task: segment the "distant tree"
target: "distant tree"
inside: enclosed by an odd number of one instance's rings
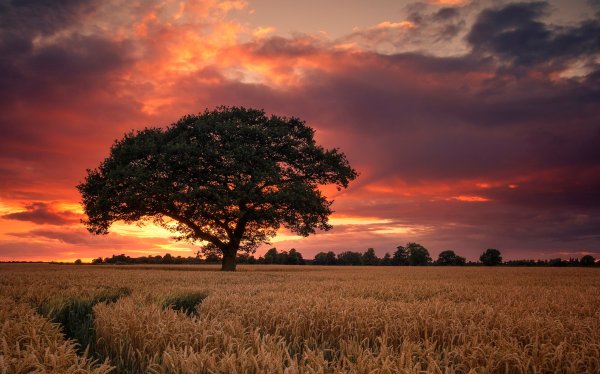
[[[112,257],[110,258],[105,258],[104,262],[108,264],[125,264],[130,262],[130,258],[124,254],[119,254],[121,255],[112,255]]]
[[[92,260],[92,264],[101,264],[103,263],[103,259],[101,257],[97,257],[99,258],[96,258]]]
[[[502,263],[502,259],[501,252],[497,249],[490,249],[492,248],[488,249],[480,256],[480,260],[484,265],[488,266],[492,266],[499,265]]]
[[[381,260],[377,257],[373,248],[368,248],[365,253],[362,254],[362,265],[373,266],[378,265],[380,261]]]
[[[581,266],[587,266],[585,267],[594,266],[595,264],[595,258],[592,256],[590,255],[586,255],[582,257],[580,261]]]
[[[346,251],[339,254],[338,253],[337,260],[338,264],[343,265],[350,265],[354,266],[363,264],[362,263],[362,254],[358,252]]]
[[[436,262],[437,265],[456,266],[460,266],[465,265],[466,261],[464,257],[456,255],[453,250],[445,250],[440,253]]]
[[[221,260],[220,256],[216,253],[210,253],[206,255],[205,260],[206,263],[217,263],[221,261]]]
[[[264,263],[267,264],[275,264],[279,263],[279,254],[276,248],[271,248],[265,253],[264,258]]]
[[[77,259],[73,262],[75,263],[73,264],[80,265],[82,264],[82,260],[81,259]]]
[[[555,267],[565,267],[568,265],[568,261],[564,261],[560,258],[553,258],[555,259],[550,259],[548,262],[548,266]]]
[[[332,228],[328,222],[332,201],[323,195],[320,185],[334,184],[340,191],[358,176],[351,167],[344,154],[337,149],[328,150],[316,144],[313,129],[297,118],[291,117],[266,116],[265,111],[238,107],[220,107],[214,110],[187,116],[165,128],[151,128],[129,133],[112,145],[109,156],[96,169],[88,170],[85,181],[77,186],[82,196],[82,203],[87,219],[84,223],[92,234],[107,234],[110,227],[116,220],[128,223],[150,221],[177,233],[179,240],[209,243],[202,248],[208,251],[217,251],[223,256],[222,271],[235,271],[237,251],[252,253],[261,243],[267,243],[281,226],[304,237],[319,231]]]
[[[384,266],[388,266],[392,265],[392,257],[389,252],[386,252],[384,256],[381,260],[380,264]]]
[[[531,259],[527,260],[523,259],[524,260],[510,260],[505,262],[506,265],[511,266],[523,266],[527,267],[538,266],[542,265],[545,266],[545,264],[538,263],[537,264],[535,260]]]
[[[303,265],[306,263],[305,262],[301,253],[296,250],[296,249],[292,248],[288,253],[287,258],[285,262],[285,264],[294,265]]]
[[[407,248],[403,246],[398,246],[392,257],[392,263],[393,265],[398,266],[409,265],[409,256]]]
[[[239,255],[238,253],[237,262],[239,264],[254,264],[257,262],[256,258],[248,253],[240,253]]]
[[[289,254],[288,252],[284,250],[279,253],[278,254],[276,257],[276,263],[279,264],[288,264],[289,258]]]
[[[173,264],[175,262],[173,256],[171,254],[167,253],[168,254],[165,254],[162,260],[162,263],[167,264]]]
[[[316,254],[314,259],[313,264],[318,265],[336,265],[337,261],[335,253],[331,251],[330,251],[326,253],[324,252],[320,252]]]
[[[431,264],[432,260],[429,253],[427,249],[421,245],[417,243],[408,243],[406,248],[408,253],[408,259],[409,265],[416,266],[421,266]]]

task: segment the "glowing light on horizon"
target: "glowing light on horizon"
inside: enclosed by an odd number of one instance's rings
[[[175,235],[163,227],[156,225],[152,223],[148,223],[141,226],[134,224],[127,224],[123,222],[115,222],[111,227],[109,231],[116,234],[124,236],[144,238],[157,238],[170,239]]]
[[[472,195],[457,195],[459,196],[454,196],[450,198],[450,200],[454,200],[466,202],[486,202],[491,201],[491,199],[480,196]]]
[[[367,225],[384,224],[388,224],[392,222],[391,220],[387,219],[383,219],[372,217],[333,217],[329,219],[329,223],[333,225]]]

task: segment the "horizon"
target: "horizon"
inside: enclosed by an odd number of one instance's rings
[[[133,257],[162,255],[193,256],[200,246],[173,241],[169,231],[151,224],[141,227],[117,222],[106,237],[89,234],[79,221],[84,217],[76,185],[108,155],[111,145],[129,131],[168,126],[184,115],[223,105],[262,108],[269,114],[300,118],[315,130],[318,144],[343,151],[360,176],[343,192],[323,186],[324,194],[333,199],[332,230],[303,238],[284,230],[256,252],[256,258],[272,247],[284,250],[295,248],[309,259],[319,252],[363,251],[372,246],[379,257],[410,241],[423,244],[435,260],[441,251],[452,250],[474,262],[486,248],[499,248],[505,260],[600,257],[600,2],[596,1],[384,1],[371,5],[357,1],[306,2],[302,4],[272,1],[149,1],[142,4],[121,4],[94,0],[47,4],[42,2],[6,3],[0,13],[0,240],[0,261],[86,261],[119,253]]]

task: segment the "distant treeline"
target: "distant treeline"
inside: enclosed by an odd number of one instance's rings
[[[581,258],[572,258],[565,260],[558,258],[547,260],[515,260],[503,261],[500,250],[494,249],[487,249],[481,254],[479,262],[466,261],[465,257],[460,256],[452,250],[442,251],[434,262],[425,246],[417,243],[409,243],[405,246],[398,246],[392,254],[387,253],[379,259],[372,247],[363,252],[345,251],[337,254],[332,251],[316,253],[314,260],[304,259],[301,253],[293,248],[288,251],[279,251],[275,248],[271,248],[262,256],[257,258],[248,254],[239,254],[236,261],[240,264],[270,264],[293,265],[324,265],[357,266],[425,266],[429,265],[440,266],[477,266],[482,265],[493,266],[497,265],[512,266],[564,267],[589,266],[600,266],[592,255],[586,255]],[[195,264],[218,263],[222,260],[219,255],[213,254],[201,257],[199,252],[196,257],[176,257],[169,254],[153,256],[130,257],[123,254],[105,258],[93,259],[92,264]],[[81,263],[80,259],[75,263]]]

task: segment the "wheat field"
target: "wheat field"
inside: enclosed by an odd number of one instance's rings
[[[223,273],[211,266],[77,266],[38,264],[0,264],[0,373],[439,373],[600,373],[600,270],[575,268],[394,267],[240,266],[237,273]]]

